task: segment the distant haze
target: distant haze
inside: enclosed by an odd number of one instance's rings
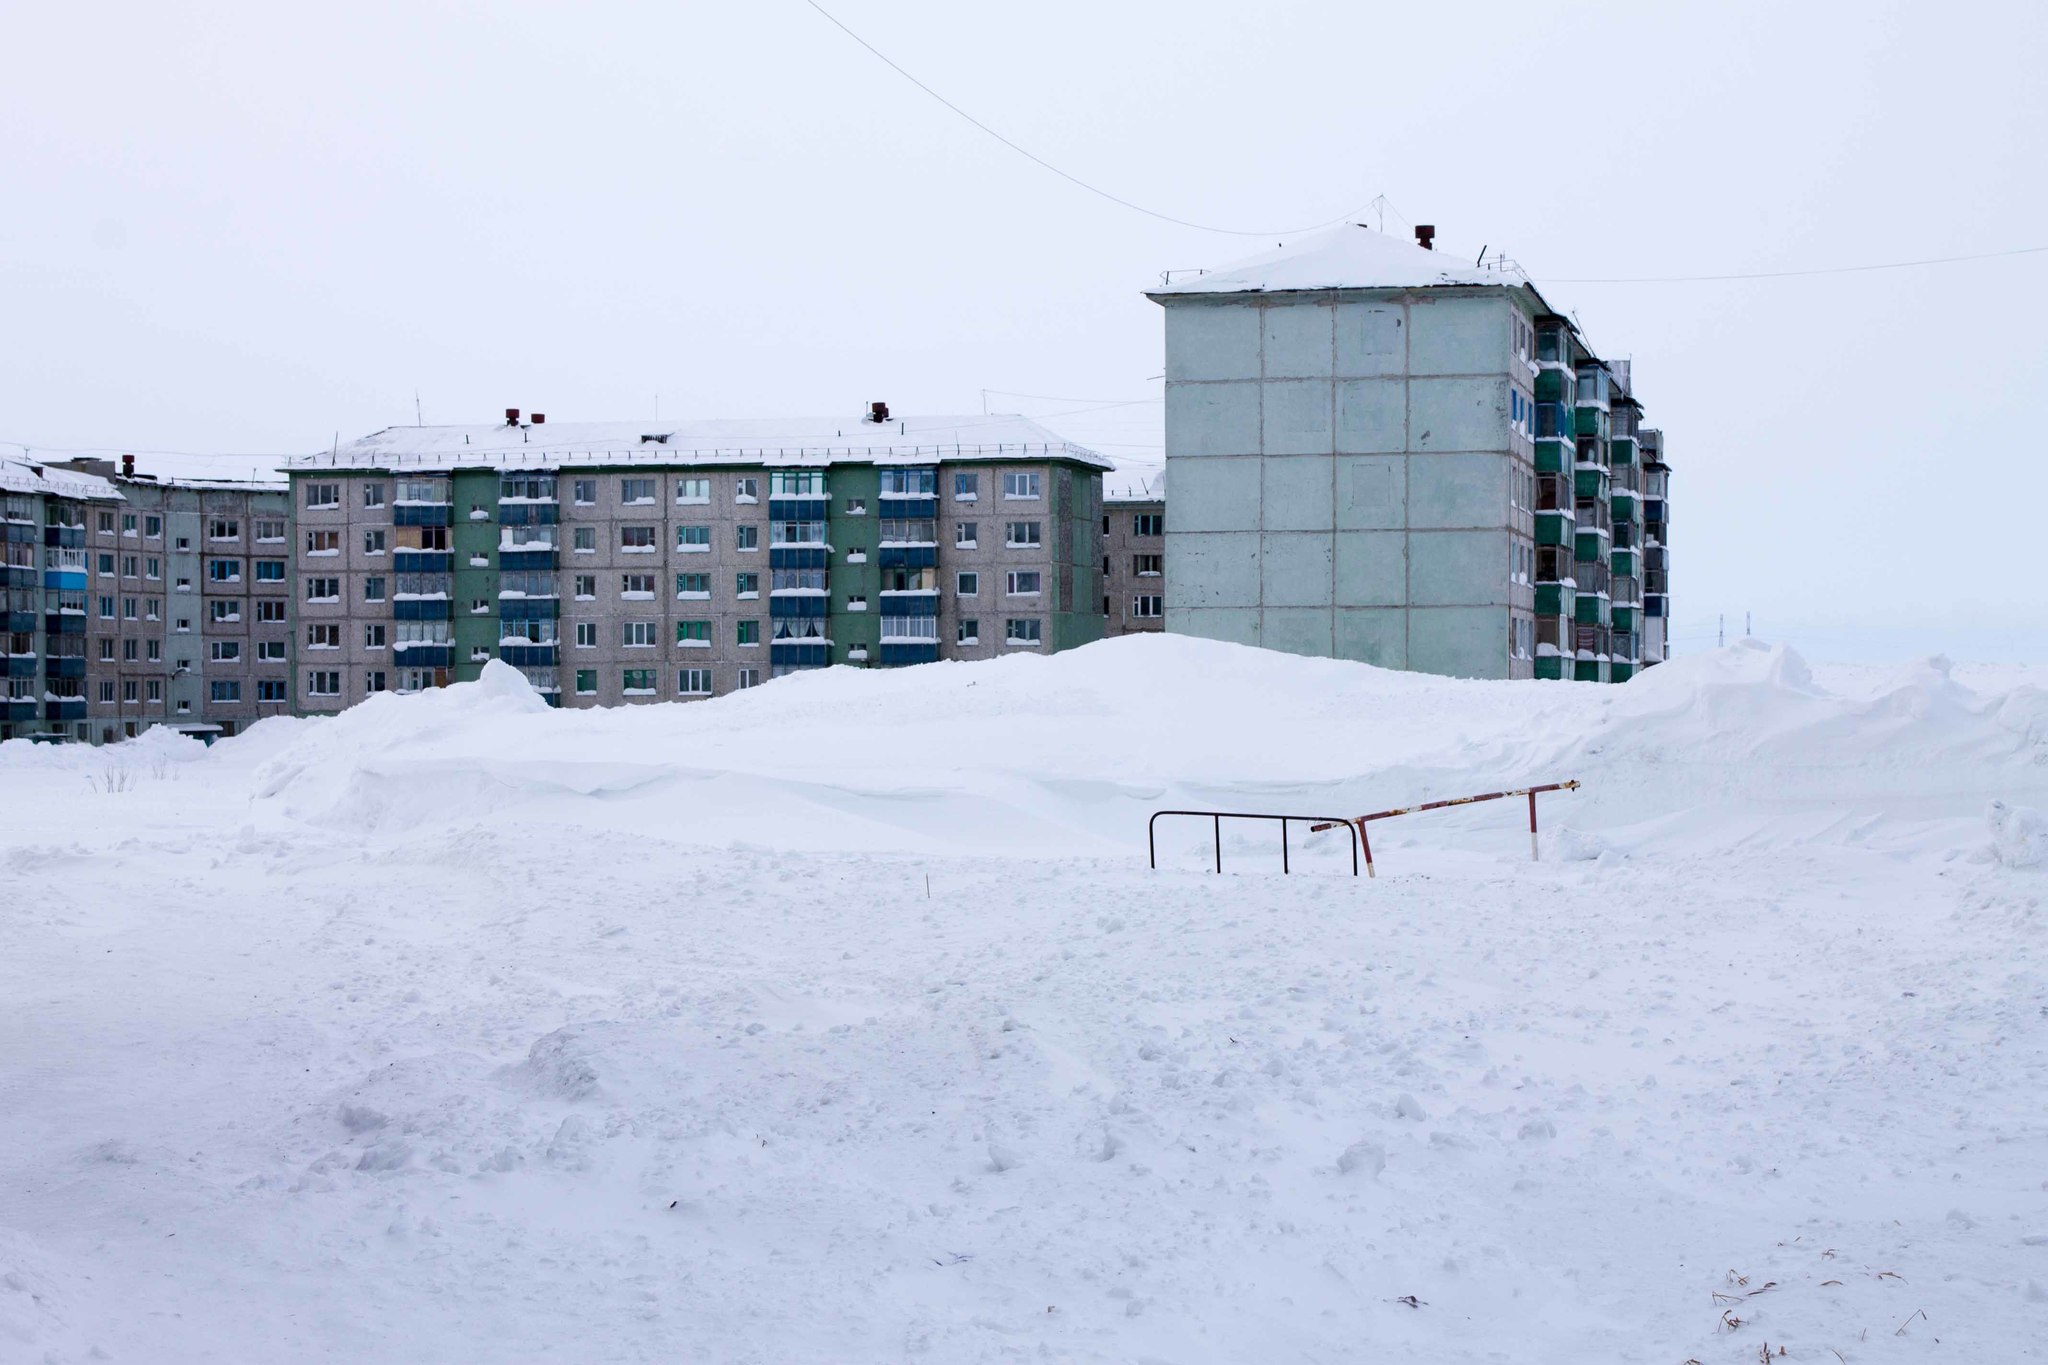
[[[577,421],[688,417],[853,413],[872,399],[911,414],[997,410],[1020,411],[1125,463],[1159,460],[1160,314],[1139,292],[1163,269],[1218,265],[1275,243],[1175,227],[1087,195],[966,125],[796,0],[737,5],[16,6],[9,14],[0,147],[0,442],[110,451],[298,452],[415,418],[485,422],[509,405]],[[1679,652],[1712,645],[1717,613],[1826,658],[1883,658],[1942,649],[1973,658],[2048,659],[2048,589],[2039,528],[2048,493],[2037,406],[2048,367],[2048,256],[1793,280],[1643,285],[1552,283],[1574,277],[1694,275],[1895,261],[2047,244],[2048,20],[2035,4],[1572,5],[1176,4],[981,6],[826,0],[842,21],[957,103],[1070,173],[1177,218],[1252,229],[1304,227],[1390,198],[1389,231],[1431,221],[1447,253],[1506,249],[1607,355],[1627,356],[1674,467],[1672,577]]]

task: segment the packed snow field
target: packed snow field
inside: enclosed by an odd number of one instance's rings
[[[2048,994],[2042,961],[2048,837],[2048,699],[2039,676],[1919,665],[1816,677],[1793,654],[1746,643],[1606,688],[1446,681],[1173,638],[1139,638],[1046,658],[804,675],[711,702],[604,712],[550,712],[509,669],[434,695],[377,698],[330,721],[269,721],[208,751],[167,737],[96,751],[0,745],[0,1116],[0,1361],[1655,1361],[2010,1361],[2048,1354]],[[1544,861],[1531,863],[1520,803],[1475,805],[1373,826],[1380,878],[1352,879],[1343,834],[1296,838],[1285,878],[1271,827],[1227,829],[1219,878],[1205,824],[1162,824],[1161,870],[1146,870],[1145,816],[1168,805],[1344,814],[1566,777],[1584,789],[1544,798]]]

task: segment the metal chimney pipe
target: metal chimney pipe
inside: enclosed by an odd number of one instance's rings
[[[1435,229],[1433,225],[1416,225],[1414,229],[1414,235],[1419,246],[1424,249],[1433,250],[1433,240]]]

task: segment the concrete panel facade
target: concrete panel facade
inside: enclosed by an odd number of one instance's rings
[[[1155,296],[1166,307],[1168,473],[1174,511],[1165,541],[1167,628],[1296,652],[1477,677],[1531,677],[1514,622],[1533,609],[1533,592],[1520,565],[1533,558],[1532,371],[1516,349],[1533,307],[1516,289],[1478,287]]]

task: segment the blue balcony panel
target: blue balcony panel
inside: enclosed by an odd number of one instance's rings
[[[558,651],[556,646],[535,644],[519,645],[506,645],[500,644],[499,655],[502,660],[512,665],[525,667],[542,666],[555,666],[558,662]]]
[[[0,657],[0,676],[13,677],[33,677],[37,671],[39,660],[33,655]]]
[[[86,630],[86,617],[82,614],[69,614],[51,613],[44,616],[44,629],[47,634],[84,634]]]
[[[45,720],[81,720],[87,718],[87,703],[84,697],[53,700],[46,700],[44,707]]]
[[[770,547],[770,568],[828,568],[830,563],[830,551],[822,547]]]
[[[85,544],[85,533],[83,527],[45,527],[44,544],[51,547],[70,548],[83,548]]]
[[[501,551],[499,555],[499,567],[501,571],[525,571],[554,570],[559,567],[558,554],[552,550]]]
[[[82,678],[86,676],[86,659],[82,656],[63,656],[44,659],[46,676],[50,678]]]
[[[805,667],[821,667],[829,664],[830,646],[824,643],[803,641],[773,641],[771,645],[771,660],[775,665]]]
[[[88,575],[84,567],[78,568],[46,568],[43,573],[42,584],[45,590],[84,592],[88,586]]]
[[[775,521],[796,520],[822,521],[828,518],[830,499],[822,497],[797,497],[787,498],[771,497],[770,502],[770,518]]]
[[[452,604],[446,600],[400,600],[393,603],[393,615],[395,620],[441,620],[452,619]]]
[[[393,521],[396,526],[416,526],[431,527],[452,525],[452,507],[445,505],[426,505],[422,506],[397,506],[393,508]]]
[[[914,568],[934,567],[936,563],[936,546],[885,546],[877,549],[877,560],[880,567],[885,568],[903,567]]]
[[[394,647],[392,656],[395,664],[402,667],[448,667],[452,663],[453,646],[425,644],[406,645],[401,643]]]
[[[8,611],[0,614],[0,627],[10,633],[33,633],[37,628],[37,615],[31,611]]]
[[[936,661],[938,657],[938,646],[936,641],[913,643],[882,643],[879,647],[879,663],[886,667],[909,665]]]
[[[797,595],[772,595],[769,603],[771,617],[788,617],[799,618],[824,617],[829,614],[829,598],[822,595],[801,594]]]
[[[446,573],[452,571],[452,553],[443,551],[396,550],[393,559],[393,571],[399,573]]]
[[[552,598],[505,598],[498,601],[498,616],[501,621],[550,620],[559,617],[559,600]]]

